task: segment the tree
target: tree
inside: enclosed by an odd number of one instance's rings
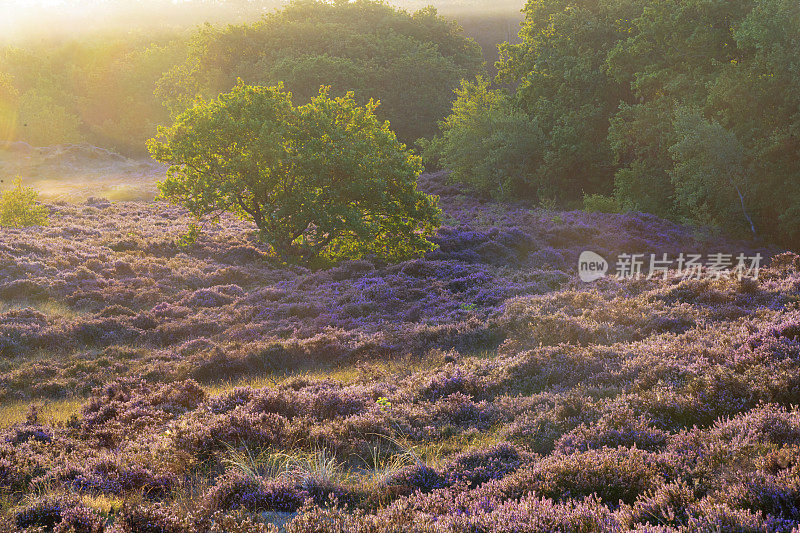
[[[668,149],[675,163],[670,175],[675,191],[675,202],[691,219],[712,225],[725,226],[727,230],[747,227],[755,237],[756,229],[748,212],[744,194],[750,190],[744,167],[744,148],[735,135],[715,122],[708,121],[696,110],[681,108],[676,113],[674,128],[678,141]]]
[[[518,106],[534,120],[544,133],[543,159],[538,172],[539,180],[552,183],[549,194],[563,201],[581,199],[584,193],[610,192],[614,173],[613,156],[607,141],[609,122],[621,102],[631,98],[628,87],[609,76],[606,71],[606,56],[627,34],[631,19],[639,11],[635,0],[625,0],[601,2],[594,0],[528,0],[524,8],[525,20],[519,33],[520,43],[501,45],[497,82],[515,85],[515,99]]]
[[[436,159],[442,165],[451,171],[454,180],[468,184],[483,193],[501,199],[525,197],[552,190],[552,184],[536,172],[542,162],[542,150],[545,140],[542,132],[535,120],[514,108],[508,96],[502,91],[489,89],[489,82],[480,76],[475,82],[462,81],[450,115],[440,123],[441,133],[425,146],[424,155],[430,160]]]
[[[615,178],[617,198],[626,206],[703,223],[716,223],[748,235],[757,234],[784,245],[796,246],[800,239],[800,93],[800,55],[796,52],[800,36],[800,4],[789,0],[667,0],[649,3],[634,21],[629,37],[619,43],[608,56],[608,70],[621,83],[629,83],[637,102],[622,106],[612,122],[609,138],[619,165]]]
[[[18,97],[18,93],[13,84],[10,76],[4,73],[0,72],[0,146],[4,143],[13,140],[16,134],[17,112],[16,110]]]
[[[17,179],[12,188],[0,193],[0,227],[22,228],[26,227],[47,225],[49,220],[49,211],[47,207],[38,203],[39,192],[31,187],[23,186],[21,179]]]
[[[364,105],[368,96],[378,98],[382,104],[377,112],[380,117],[390,121],[399,138],[407,143],[435,133],[437,121],[447,113],[460,80],[478,74],[482,65],[481,47],[464,36],[460,27],[438,15],[434,8],[426,8],[411,14],[377,1],[332,2],[317,0],[300,0],[289,3],[283,10],[266,15],[260,22],[220,27],[205,26],[194,34],[187,59],[165,73],[158,85],[158,93],[171,111],[183,111],[198,94],[207,98],[229,90],[240,78],[253,85],[272,85],[281,82],[292,92],[298,104],[307,102],[317,94],[320,85],[331,86],[331,94],[340,95],[353,91]]]
[[[490,187],[492,195],[566,202],[580,200],[585,193],[611,193],[614,170],[614,156],[607,138],[610,121],[621,102],[631,99],[629,87],[606,73],[606,56],[628,33],[632,18],[639,11],[635,0],[602,2],[583,0],[528,0],[524,9],[525,17],[517,44],[502,43],[495,85],[513,87],[513,94],[506,98],[486,87],[461,87],[451,115],[441,122],[442,136],[431,146],[449,151],[451,155],[438,154],[444,163],[454,164],[456,154],[464,165],[453,169],[455,179],[475,184],[474,176],[484,171],[483,185]],[[493,100],[476,113],[470,106],[482,98],[483,93]]]
[[[158,185],[164,197],[189,209],[197,218],[215,218],[228,211],[255,223],[263,240],[270,244],[280,257],[312,259],[320,255],[330,259],[351,258],[371,253],[385,258],[405,258],[433,248],[427,239],[439,224],[440,214],[436,199],[416,190],[416,179],[422,170],[422,162],[399,142],[387,123],[377,120],[374,101],[359,107],[352,94],[331,99],[325,87],[307,104],[295,108],[283,87],[251,87],[240,82],[232,91],[212,100],[199,99],[192,107],[178,116],[170,128],[159,128],[159,138],[150,140],[148,146],[154,158],[170,165],[166,179]]]

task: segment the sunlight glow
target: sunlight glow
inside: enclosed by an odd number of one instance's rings
[[[186,5],[188,0],[9,0],[0,3],[0,41],[12,41],[20,38],[58,36],[81,33],[105,27],[121,29],[132,29],[143,26],[158,25],[159,19],[169,11]],[[213,6],[227,8],[226,2],[200,2],[205,6]]]

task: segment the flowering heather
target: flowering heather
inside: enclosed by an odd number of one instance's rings
[[[92,202],[50,205],[49,227],[0,230],[0,401],[40,407],[0,432],[0,529],[106,532],[306,532],[751,531],[792,532],[800,521],[800,256],[699,236],[698,232],[641,214],[559,213],[480,201],[434,174],[420,179],[424,190],[440,195],[446,223],[435,238],[439,248],[418,259],[390,265],[368,258],[318,269],[278,263],[243,222],[227,218],[207,228],[193,245],[180,244],[191,219],[182,210],[162,204]],[[761,252],[768,260],[758,279],[602,279],[588,286],[577,279],[577,259],[585,248],[610,258],[620,253]],[[72,417],[46,415],[49,404],[77,400],[81,407]]]

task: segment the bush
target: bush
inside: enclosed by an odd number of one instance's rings
[[[441,134],[428,143],[423,143],[425,160],[430,164],[438,164],[452,171],[452,177],[455,181],[466,183],[481,192],[502,199],[517,198],[521,195],[534,195],[542,189],[552,190],[551,184],[536,172],[541,162],[541,149],[544,142],[543,135],[535,120],[520,111],[513,109],[510,98],[502,91],[489,89],[489,81],[479,77],[475,82],[462,81],[461,87],[456,90],[457,99],[453,105],[452,112],[441,124]]]
[[[587,194],[610,194],[613,186],[617,202],[626,210],[643,211],[695,224],[716,226],[739,236],[764,238],[786,247],[796,247],[800,239],[800,187],[798,183],[800,139],[796,125],[800,104],[795,47],[800,35],[800,13],[795,2],[734,0],[729,2],[626,0],[615,2],[581,2],[558,0],[527,0],[518,44],[502,43],[495,86],[514,88],[511,94],[488,89],[488,84],[464,84],[450,116],[441,122],[441,135],[425,147],[431,161],[452,169],[454,178],[497,196],[538,201],[549,198],[567,205]],[[603,201],[603,212],[614,206]]]
[[[583,210],[590,213],[618,213],[620,210],[620,206],[615,198],[599,194],[583,195]]]
[[[48,209],[37,203],[39,192],[32,188],[23,186],[21,180],[17,180],[13,188],[0,194],[0,227],[8,227],[17,228],[46,225],[48,221]]]
[[[377,104],[372,102],[363,107],[357,105],[352,95],[330,99],[325,88],[309,103],[295,108],[283,87],[253,87],[240,83],[233,91],[211,101],[199,100],[193,107],[179,116],[171,128],[160,128],[160,137],[147,143],[154,158],[171,165],[166,179],[158,185],[164,197],[189,209],[194,216],[215,218],[228,211],[255,223],[263,239],[283,258],[355,258],[368,253],[385,258],[405,258],[433,248],[428,238],[439,224],[440,213],[435,199],[416,190],[416,179],[423,169],[419,158],[408,152],[385,123],[381,123],[374,114]]]

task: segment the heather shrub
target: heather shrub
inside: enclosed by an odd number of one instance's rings
[[[610,510],[595,498],[557,502],[531,493],[518,499],[506,499],[495,491],[496,486],[485,486],[477,490],[463,492],[463,487],[441,489],[425,495],[419,494],[396,501],[372,517],[351,516],[345,523],[354,530],[386,532],[403,531],[425,532],[450,531],[462,533],[473,532],[487,533],[496,531],[510,533],[518,531],[546,532],[555,531],[609,531],[618,526]],[[320,512],[315,510],[297,520],[319,527],[325,522],[320,521]]]
[[[590,213],[616,213],[620,211],[620,206],[615,198],[599,194],[594,194],[588,195],[584,194],[583,199],[583,211]]]
[[[17,527],[24,528],[37,526],[52,529],[61,522],[63,514],[68,506],[64,502],[53,499],[43,499],[33,503],[16,513],[15,519]]]
[[[409,494],[417,490],[426,493],[436,489],[444,487],[447,483],[444,477],[434,469],[427,465],[420,464],[406,466],[399,469],[387,477],[384,482],[387,486],[399,489],[402,493]]]
[[[192,424],[179,426],[171,436],[176,447],[204,456],[223,447],[225,443],[232,443],[253,448],[268,448],[293,442],[288,421],[282,416],[272,413],[247,413],[240,408],[221,416],[209,419],[202,417],[195,419]]]
[[[486,377],[481,375],[481,368],[466,368],[462,366],[448,366],[443,370],[432,375],[426,373],[423,378],[428,382],[420,388],[419,397],[428,400],[435,400],[446,397],[455,393],[460,393],[471,398],[479,399],[491,396],[491,387],[487,382]]]
[[[800,470],[796,467],[783,469],[774,474],[766,472],[754,472],[744,476],[740,481],[727,484],[718,496],[720,500],[734,508],[742,508],[796,523],[800,521]]]
[[[78,506],[69,509],[64,512],[60,524],[52,531],[55,533],[102,533],[106,530],[105,525],[105,520],[95,512],[85,507]]]
[[[697,506],[697,515],[690,517],[687,526],[690,530],[705,531],[734,531],[748,533],[754,533],[766,531],[783,532],[787,533],[796,531],[796,523],[779,518],[754,512],[748,509],[737,509],[724,504],[716,503],[704,498]]]
[[[196,530],[196,522],[199,521],[195,517],[181,513],[178,509],[171,508],[163,504],[138,505],[126,504],[120,510],[113,530],[122,533],[189,533]]]
[[[679,482],[663,485],[649,492],[640,495],[631,506],[623,506],[620,510],[621,519],[627,527],[632,529],[638,526],[664,526],[679,527],[687,524],[690,516],[692,507],[697,500],[693,491],[684,484]]]
[[[57,533],[101,533],[105,530],[104,521],[98,514],[84,506],[77,499],[45,497],[36,500],[17,512],[15,518],[16,526],[20,528],[33,528],[37,527]]]
[[[43,226],[48,224],[49,210],[37,202],[39,192],[30,187],[23,186],[21,180],[17,180],[12,188],[0,193],[0,227],[20,228],[34,226]]]
[[[553,499],[560,500],[596,495],[604,502],[614,505],[620,502],[633,503],[640,494],[655,488],[665,480],[670,472],[669,466],[664,460],[653,454],[634,448],[623,448],[607,448],[568,455],[555,454],[542,458],[531,466],[519,470],[501,481],[500,486],[503,493],[508,497],[512,498],[533,492]]]
[[[532,412],[523,411],[514,421],[504,428],[503,433],[506,438],[513,442],[522,444],[533,452],[541,454],[549,454],[554,450],[556,442],[564,435],[578,426],[582,423],[596,420],[598,416],[598,408],[592,399],[574,394],[567,395],[544,395],[540,399]]]
[[[21,416],[16,402],[48,398],[40,414],[0,430],[0,512],[9,523],[34,502],[23,495],[76,498],[114,519],[113,531],[232,532],[274,531],[293,519],[295,530],[384,532],[495,531],[790,531],[796,527],[798,416],[795,405],[800,378],[797,256],[783,253],[756,280],[602,279],[588,286],[577,280],[573,266],[584,248],[609,258],[621,252],[747,250],[745,244],[694,235],[691,231],[647,215],[547,211],[480,201],[465,189],[428,175],[420,184],[441,193],[448,224],[433,238],[441,247],[423,258],[389,264],[377,259],[344,262],[331,269],[263,262],[269,247],[248,232],[248,223],[226,214],[191,246],[180,250],[173,241],[192,219],[183,209],[162,204],[57,204],[53,224],[36,233],[0,228],[0,351],[0,399],[12,418]],[[110,244],[126,238],[134,224],[136,247],[118,252]]]
[[[555,449],[562,453],[568,454],[591,449],[612,448],[624,446],[629,447],[634,446],[639,449],[655,452],[661,450],[668,444],[669,433],[650,424],[647,420],[629,413],[611,412],[592,424],[584,423],[559,438],[555,445]]]
[[[204,495],[202,507],[207,511],[245,509],[249,511],[268,511],[293,512],[300,508],[312,495],[307,491],[288,479],[282,478],[268,481],[245,477],[237,474],[223,477]]]
[[[510,444],[503,443],[492,447],[465,452],[456,456],[452,462],[447,466],[447,481],[450,485],[466,481],[468,487],[473,488],[488,481],[502,478],[514,472],[523,464],[532,459]]]

